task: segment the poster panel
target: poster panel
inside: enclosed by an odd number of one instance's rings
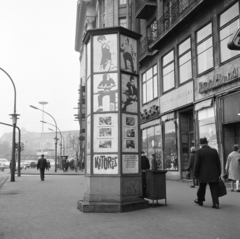
[[[89,174],[90,174],[91,170],[91,160],[90,155],[87,155],[86,162],[87,160],[86,165],[86,173]]]
[[[121,75],[122,83],[122,106],[122,112],[128,112],[137,113],[138,109],[138,94],[137,81],[137,77],[136,77],[132,75],[123,74]]]
[[[138,152],[138,132],[137,128],[138,122],[138,117],[137,115],[123,114],[122,115],[122,151],[125,152]]]
[[[131,38],[127,36],[121,35],[120,38],[120,50],[121,66],[121,70],[127,71],[129,72],[136,73],[137,71],[137,40]]]
[[[87,154],[90,154],[91,146],[91,118],[89,115],[87,118],[87,131],[86,129],[87,133],[87,141],[86,139],[87,147]]]
[[[95,154],[93,158],[93,174],[118,174],[118,155],[116,154]]]
[[[108,71],[106,72],[116,71],[118,70],[117,65],[117,34],[109,34],[105,35],[101,35],[95,36],[93,38],[93,56],[94,54],[93,61],[93,66],[94,72],[101,72]]]
[[[91,72],[90,71],[91,69],[90,65],[91,67],[91,42],[89,41],[87,45],[87,79],[89,77]]]
[[[91,112],[91,77],[87,79],[87,90],[86,88],[87,96],[86,106],[87,108],[87,117]]]
[[[94,94],[93,103],[93,111],[95,112],[116,111],[118,110],[118,90],[117,77],[117,73],[111,73],[113,74],[107,73],[109,74],[100,74],[94,75],[93,94]]]
[[[118,117],[117,113],[113,114],[95,114],[94,117],[94,152],[117,152],[118,150]]]
[[[124,174],[128,174],[137,173],[139,172],[139,159],[138,155],[135,155],[132,154],[128,155],[122,155],[122,171]]]

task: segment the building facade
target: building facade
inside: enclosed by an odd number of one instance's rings
[[[86,51],[81,41],[87,29],[115,26],[120,24],[142,35],[139,46],[140,56],[139,60],[140,74],[140,94],[141,120],[140,133],[142,140],[141,149],[146,152],[148,157],[152,154],[156,155],[158,162],[158,169],[168,169],[167,178],[180,179],[185,177],[189,155],[189,149],[193,146],[199,148],[199,139],[206,136],[210,146],[217,149],[220,155],[222,168],[224,168],[227,156],[231,151],[232,145],[240,142],[240,103],[240,71],[239,67],[240,57],[240,52],[227,49],[227,44],[233,32],[239,28],[239,1],[233,0],[170,0],[102,1],[78,1],[78,5],[75,50],[80,52],[81,76],[84,83],[85,75],[85,57]]]

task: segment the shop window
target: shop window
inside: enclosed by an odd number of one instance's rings
[[[164,137],[164,169],[171,170],[178,170],[178,166],[177,149],[177,139],[176,141],[177,136],[176,132],[176,128],[175,124],[173,120],[169,120],[171,121],[165,122]]]
[[[151,101],[156,98],[157,98],[158,94],[157,96],[157,65],[151,67],[147,72],[143,74],[143,104],[147,103]]]
[[[125,28],[127,27],[127,25],[126,18],[120,18],[119,21],[119,25]]]
[[[235,4],[222,14],[220,16],[220,20],[219,18],[220,24],[220,45],[221,59],[221,63],[222,63],[240,54],[240,51],[237,51],[228,49],[227,44],[229,40],[232,35],[239,27],[239,4],[238,2]]]
[[[175,84],[174,73],[174,52],[172,49],[172,51],[168,53],[168,54],[164,56],[162,60],[163,64],[162,69],[163,67],[163,92],[165,92],[173,88],[174,88]]]
[[[119,0],[119,5],[125,5],[127,0]]]
[[[189,37],[187,40],[186,40],[178,46],[178,52],[179,74],[179,78],[180,84],[192,78],[192,67],[191,48],[191,42]]]
[[[159,125],[158,125],[142,130],[142,149],[145,153],[149,160],[150,161],[152,153],[153,154],[155,154],[157,161],[159,170],[162,169],[163,165],[161,155],[162,146],[161,145],[161,126]]]
[[[214,112],[214,108],[212,107],[204,109],[198,111],[198,115],[199,133],[199,138],[207,137],[208,143],[209,146],[218,150],[217,138],[216,133],[216,129]]]
[[[212,23],[210,23],[197,32],[197,58],[198,74],[201,74],[206,71],[212,68],[213,66],[213,47],[212,28]]]

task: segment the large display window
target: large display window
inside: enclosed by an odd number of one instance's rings
[[[177,137],[176,126],[174,120],[171,120],[164,123],[164,169],[171,170],[178,170],[178,166],[177,149]]]
[[[209,107],[209,108],[202,109],[198,111],[198,116],[199,134],[199,138],[207,137],[208,143],[209,146],[218,150],[217,138],[216,133],[216,127],[215,120],[214,109],[213,107]]]

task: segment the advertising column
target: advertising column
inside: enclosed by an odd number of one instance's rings
[[[86,132],[85,185],[84,198],[78,202],[78,208],[84,212],[120,212],[140,209],[148,207],[148,203],[139,197],[141,194],[141,179],[139,169],[139,159],[140,159],[138,130],[139,132],[139,99],[138,64],[137,45],[140,35],[121,27],[114,28],[92,29],[88,31],[84,39],[87,50],[87,68],[86,101]]]

